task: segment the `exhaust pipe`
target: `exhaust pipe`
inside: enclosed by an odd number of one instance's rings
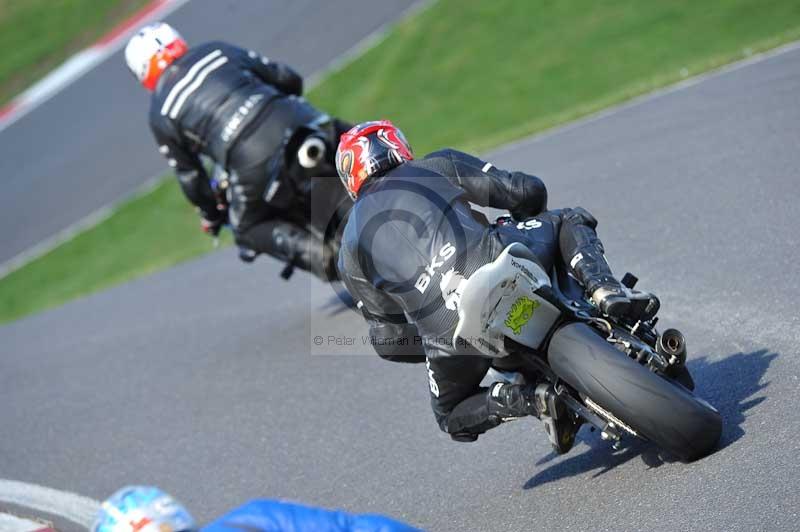
[[[324,142],[320,137],[314,136],[307,137],[299,148],[297,154],[297,159],[300,165],[307,169],[315,168],[325,156],[326,150],[326,146]]]
[[[686,347],[686,342],[682,333],[676,329],[667,329],[659,336],[656,347],[658,353],[672,361],[672,357],[676,357],[678,365],[684,365],[687,356]]]

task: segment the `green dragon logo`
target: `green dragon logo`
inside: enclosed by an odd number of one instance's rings
[[[515,301],[508,313],[504,324],[511,329],[515,335],[519,335],[521,331],[522,326],[529,322],[535,311],[540,305],[538,301],[522,296]]]

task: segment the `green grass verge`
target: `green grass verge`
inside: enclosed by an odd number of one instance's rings
[[[0,105],[8,101],[76,51],[92,43],[117,23],[123,20],[148,2],[148,0],[0,0],[0,50],[4,50],[0,57]]]
[[[325,80],[309,94],[311,100],[325,110],[351,120],[390,118],[403,127],[419,154],[445,146],[482,150],[581,116],[705,70],[800,37],[800,4],[794,0],[721,0],[713,3],[684,0],[607,0],[596,2],[581,0],[440,0],[428,9],[396,26],[385,41]],[[197,221],[171,179],[144,196],[130,201],[108,220],[0,281],[0,320],[6,321],[175,263],[211,250],[210,241],[197,230]]]
[[[311,99],[324,109],[354,121],[387,117],[401,126],[419,154],[450,145],[471,150],[482,150],[591,112],[742,57],[746,48],[757,52],[800,37],[800,3],[795,0],[720,0],[712,2],[689,0],[532,0],[440,0],[424,13],[400,24],[390,37],[339,72],[333,74],[311,94]]]

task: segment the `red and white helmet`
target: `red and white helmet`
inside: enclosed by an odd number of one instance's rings
[[[177,59],[187,52],[188,46],[177,31],[166,23],[160,22],[142,28],[131,38],[125,49],[125,56],[128,67],[146,89],[153,91],[162,73]]]
[[[382,174],[395,167],[414,158],[412,150],[403,133],[388,120],[366,122],[358,125],[341,135],[336,156],[336,164],[338,173],[351,197],[355,199],[361,187],[369,178]]]

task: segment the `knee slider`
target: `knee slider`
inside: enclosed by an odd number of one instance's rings
[[[451,433],[450,436],[453,441],[469,443],[477,441],[479,435],[466,432],[462,432],[458,433]]]

